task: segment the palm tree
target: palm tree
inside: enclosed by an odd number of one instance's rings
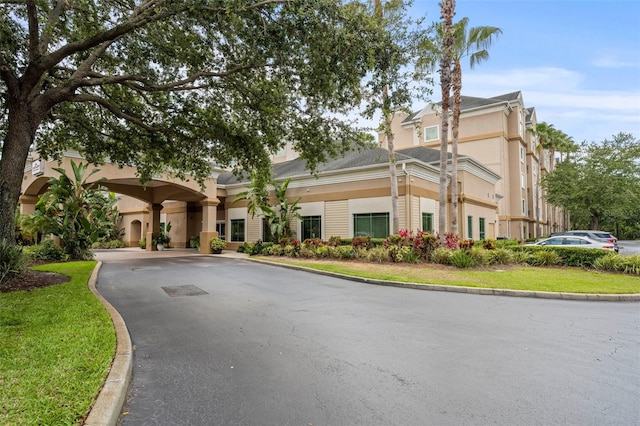
[[[453,24],[453,17],[455,14],[455,0],[442,0],[440,3],[442,21],[441,26],[442,35],[441,52],[439,56],[440,66],[439,70],[442,99],[442,106],[441,125],[442,129],[440,137],[440,167],[439,222],[440,244],[444,245],[446,241],[446,207],[447,193],[446,189],[447,173],[447,157],[450,95],[451,89],[453,52],[455,47],[455,28]]]
[[[550,171],[554,170],[555,155],[556,151],[569,154],[578,150],[578,148],[572,138],[562,131],[555,128],[553,124],[549,124],[545,122],[542,122],[537,124],[535,128],[530,130],[534,135],[538,137],[539,144],[538,147],[539,150],[547,150],[550,162]],[[562,153],[561,155],[561,162],[562,160]]]
[[[502,33],[501,28],[485,26],[468,28],[468,18],[464,16],[455,26],[455,43],[453,49],[453,72],[452,79],[453,101],[452,138],[452,200],[451,231],[454,235],[458,233],[458,169],[457,165],[458,155],[458,142],[460,111],[461,104],[462,74],[461,59],[469,57],[471,70],[477,64],[489,58],[488,50],[494,38]]]

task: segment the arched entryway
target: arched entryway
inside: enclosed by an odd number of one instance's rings
[[[125,231],[125,242],[130,246],[138,245],[141,239],[145,238],[147,250],[156,250],[151,241],[153,235],[160,232],[160,213],[177,218],[171,231],[177,247],[188,247],[190,233],[199,233],[200,241],[207,241],[216,236],[216,210],[220,201],[217,197],[217,186],[216,179],[220,171],[212,171],[211,178],[206,181],[204,189],[194,180],[180,180],[167,173],[156,174],[149,182],[141,185],[134,167],[120,167],[109,163],[94,167],[100,170],[91,176],[91,183],[103,178],[100,184],[115,193],[122,196],[118,206],[122,219],[122,227]],[[48,180],[59,175],[53,168],[62,168],[72,175],[71,161],[77,163],[85,161],[76,153],[68,152],[58,161],[36,160],[30,163],[25,170],[20,201],[21,213],[32,213],[39,196],[45,192],[48,187]],[[200,253],[211,253],[208,244],[201,244]],[[198,223],[189,223],[189,219]]]

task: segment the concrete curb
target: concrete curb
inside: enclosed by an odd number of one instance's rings
[[[358,277],[331,272],[318,270],[302,266],[273,262],[263,259],[257,259],[248,257],[249,260],[292,269],[301,270],[327,276],[335,277],[368,284],[425,290],[484,295],[539,298],[544,299],[576,300],[581,301],[631,302],[640,302],[640,294],[595,294],[573,293],[549,292],[515,290],[503,289],[482,288],[459,286],[451,286],[431,284],[422,284],[380,280]]]
[[[102,264],[99,260],[89,280],[89,289],[103,305],[111,317],[116,335],[116,354],[105,382],[84,423],[85,426],[115,426],[118,420],[124,404],[132,373],[133,353],[131,340],[125,323],[121,316],[113,307],[96,289],[97,277]]]

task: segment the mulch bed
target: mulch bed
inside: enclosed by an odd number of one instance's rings
[[[51,272],[36,271],[31,269],[26,269],[23,273],[11,278],[8,280],[0,284],[0,292],[5,293],[15,291],[29,291],[36,288],[59,284],[70,281],[70,277],[65,275]]]

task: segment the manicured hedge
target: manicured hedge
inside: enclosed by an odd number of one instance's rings
[[[509,246],[508,248],[513,251],[524,252],[534,254],[540,251],[553,251],[557,253],[561,260],[560,264],[566,266],[590,268],[594,266],[594,261],[612,252],[602,249],[591,249],[567,247],[554,247],[528,246]]]

